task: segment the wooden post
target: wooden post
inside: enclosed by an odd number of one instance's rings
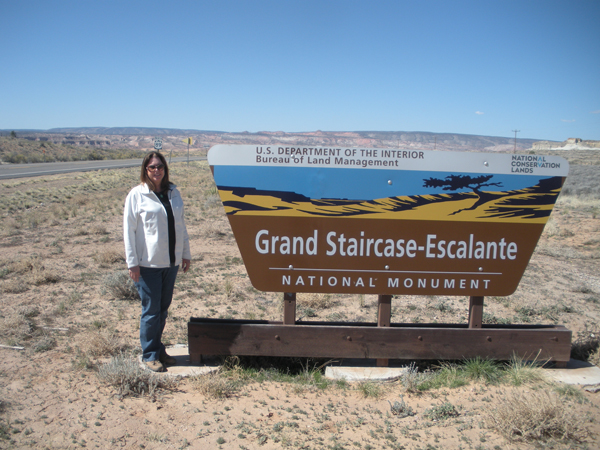
[[[469,306],[469,320],[468,327],[471,328],[481,329],[482,327],[483,308],[484,300],[484,296],[471,296]]]
[[[390,327],[391,321],[391,303],[392,295],[378,295],[378,318],[377,327]],[[383,367],[387,367],[389,364],[389,359],[377,359],[377,366]]]
[[[296,293],[284,293],[284,300],[283,323],[285,325],[295,325],[296,321]]]

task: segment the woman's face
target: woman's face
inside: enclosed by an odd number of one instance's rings
[[[164,176],[164,166],[159,158],[153,156],[146,167],[147,174],[149,179],[154,183],[156,189],[160,189],[161,183]]]

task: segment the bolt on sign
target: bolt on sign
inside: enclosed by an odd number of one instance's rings
[[[516,290],[567,176],[569,163],[563,158],[552,156],[334,147],[219,145],[210,148],[208,159],[224,207],[253,286],[262,291],[385,294],[497,296],[510,295]]]

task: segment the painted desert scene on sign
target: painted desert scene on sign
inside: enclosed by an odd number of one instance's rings
[[[355,217],[381,219],[453,221],[483,221],[545,223],[560,192],[564,178],[558,177],[539,179],[536,184],[526,188],[508,191],[491,191],[483,190],[477,185],[484,184],[476,177],[468,177],[460,188],[473,185],[472,191],[447,194],[440,193],[436,194],[395,197],[367,200],[328,199],[324,198],[312,199],[294,192],[262,191],[253,188],[218,186],[225,210],[230,215],[286,216],[299,217],[339,217],[348,218]],[[452,175],[445,178],[458,176]]]

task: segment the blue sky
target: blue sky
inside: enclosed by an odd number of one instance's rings
[[[424,180],[429,178],[444,179],[451,174],[458,175],[458,173],[442,172],[355,169],[341,168],[324,168],[268,167],[253,166],[251,171],[247,166],[214,166],[215,181],[219,187],[249,187],[261,190],[292,192],[314,199],[327,198],[332,199],[371,200],[399,196],[445,194],[455,192],[470,192],[472,189],[461,189],[454,191],[444,191],[442,187],[436,188],[424,188]],[[541,180],[549,176],[495,174],[489,183],[501,183],[501,186],[491,186],[483,188],[484,191],[503,191],[516,190],[534,186]],[[357,170],[356,178],[348,174],[350,170]],[[478,177],[482,174],[464,174]],[[392,185],[388,184],[388,180],[393,180]]]
[[[100,1],[0,0],[0,41],[3,66],[0,72],[0,129],[47,129],[56,127],[119,126],[161,127],[229,131],[426,131],[514,137],[513,129],[520,130],[518,137],[561,141],[571,137],[600,140],[600,0],[538,1],[358,1],[346,0],[200,1],[104,0]]]

